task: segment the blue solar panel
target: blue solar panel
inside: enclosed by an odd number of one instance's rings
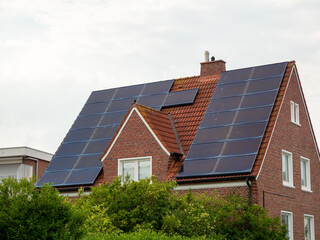
[[[170,92],[167,96],[163,105],[163,107],[175,106],[189,104],[193,103],[195,98],[198,91],[198,89],[190,89],[192,90],[178,91],[174,92]]]
[[[178,177],[207,176],[225,174],[236,174],[250,172],[252,168],[265,132],[266,127],[286,69],[287,63],[274,64],[224,72],[221,75],[202,122],[190,148]]]
[[[45,172],[39,182],[40,184],[49,180],[54,183],[54,186],[67,186],[93,183],[101,167],[100,157],[106,149],[112,138],[116,132],[125,116],[135,100],[139,103],[152,108],[159,110],[164,106],[173,105],[189,104],[193,102],[198,90],[194,89],[186,91],[169,93],[174,80],[157,82],[132,86],[92,92],[88,100],[60,146],[54,157],[50,166]],[[167,105],[163,102],[167,99]],[[61,170],[64,170],[62,174]]]

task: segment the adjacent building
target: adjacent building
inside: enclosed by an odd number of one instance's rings
[[[0,178],[5,178],[10,176],[14,177],[18,179],[25,178],[31,178],[36,177],[36,180],[40,178],[49,164],[50,161],[53,155],[49,153],[31,148],[27,147],[12,147],[8,148],[0,148]]]

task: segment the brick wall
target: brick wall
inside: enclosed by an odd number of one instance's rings
[[[281,210],[293,212],[293,217],[294,239],[304,239],[304,214],[314,215],[315,219],[315,223],[316,239],[320,239],[320,230],[319,226],[320,222],[320,191],[319,187],[320,165],[312,135],[303,102],[303,98],[300,92],[298,82],[294,71],[289,82],[287,89],[269,147],[267,151],[263,166],[256,182],[255,197],[258,204],[265,207],[269,211],[269,215],[274,216],[281,216]],[[293,155],[293,180],[294,188],[284,187],[282,181],[282,150],[290,151]],[[306,192],[301,190],[300,155],[310,159],[311,177],[311,188],[312,192]],[[299,104],[300,111],[300,122],[301,126],[291,123],[290,112],[290,100]]]
[[[95,185],[105,182],[111,183],[118,175],[118,159],[127,158],[141,157],[152,156],[152,174],[158,177],[160,181],[165,180],[168,170],[170,162],[169,157],[164,151],[159,144],[152,135],[146,126],[142,121],[136,112],[134,111],[123,129],[104,162],[103,163],[103,171],[97,180]]]
[[[243,198],[247,200],[248,198],[248,187],[246,186],[241,186],[239,187],[230,187],[212,188],[194,189],[192,190],[195,195],[200,194],[207,194],[211,196],[220,196],[225,197],[230,194],[234,194],[239,195]],[[179,195],[181,194],[185,194],[189,191],[187,190],[176,190],[175,193],[176,191]]]

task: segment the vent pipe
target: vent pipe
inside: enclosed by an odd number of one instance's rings
[[[209,62],[209,51],[205,51],[204,56],[205,56],[205,60],[203,61],[208,62]]]

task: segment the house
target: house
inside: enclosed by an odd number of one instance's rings
[[[48,167],[37,185],[39,188],[43,182],[51,182],[63,193],[73,194],[80,186],[87,190],[92,186],[112,181],[115,177],[129,175],[135,181],[155,174],[160,180],[176,180],[179,185],[176,191],[217,192],[223,195],[234,192],[266,208],[271,216],[279,216],[284,224],[289,228],[289,239],[320,239],[320,188],[319,181],[320,171],[319,152],[307,108],[295,62],[291,61],[226,71],[224,60],[210,61],[207,54],[206,59],[201,65],[200,76],[189,77],[92,92],[89,98],[58,149]]]
[[[53,155],[49,153],[31,148],[27,147],[11,147],[9,148],[0,148],[0,179],[12,176],[18,179],[25,178],[31,178],[35,177],[38,181],[42,175],[47,167]]]

